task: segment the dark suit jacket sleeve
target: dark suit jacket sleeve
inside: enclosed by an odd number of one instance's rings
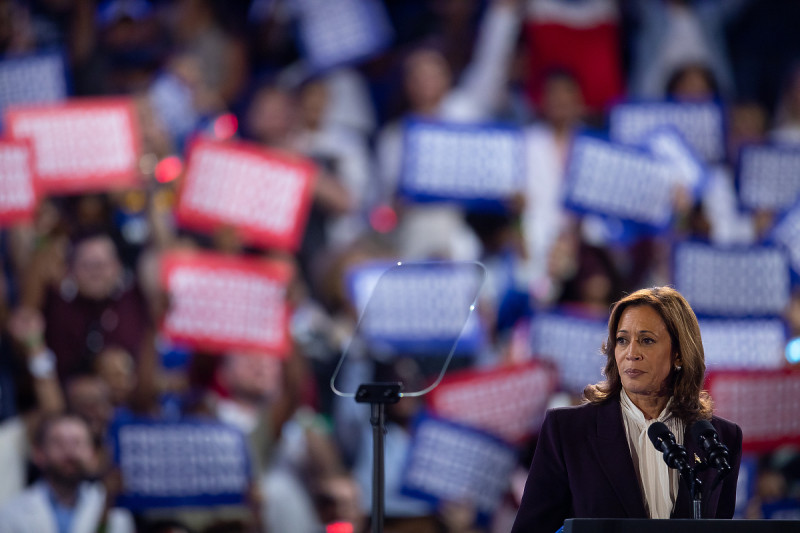
[[[743,437],[741,429],[737,424],[720,418],[715,417],[712,421],[717,430],[719,436],[720,442],[728,446],[730,454],[730,462],[732,470],[726,477],[722,483],[721,487],[719,500],[714,518],[723,519],[732,518],[735,510],[737,482],[738,478],[742,454],[742,445]]]
[[[533,460],[522,498],[521,505],[510,533],[552,533],[562,526],[565,519],[571,516],[572,501],[559,431],[557,411],[548,411],[540,432]]]

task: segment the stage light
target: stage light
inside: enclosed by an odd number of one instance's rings
[[[238,121],[235,115],[231,113],[226,113],[216,118],[213,123],[213,131],[216,138],[220,140],[225,140],[229,139],[235,135],[238,129]]]
[[[154,175],[157,181],[161,183],[165,183],[173,181],[180,175],[183,170],[183,163],[179,157],[174,155],[165,158],[158,162],[155,168]]]
[[[380,205],[373,209],[369,216],[369,220],[371,225],[374,230],[380,233],[387,233],[391,231],[396,227],[398,220],[394,209],[387,205]]]
[[[785,356],[788,362],[792,364],[800,363],[800,337],[789,340],[786,346],[785,352]]]

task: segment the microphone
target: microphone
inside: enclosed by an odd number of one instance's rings
[[[675,436],[663,422],[654,422],[648,429],[648,436],[653,444],[658,450],[662,451],[664,460],[669,467],[679,470],[682,473],[691,470],[688,453],[684,447],[676,443]]]
[[[724,475],[731,471],[729,451],[727,447],[719,441],[718,435],[712,424],[706,420],[699,420],[690,427],[689,431],[692,437],[701,447],[706,453],[708,462],[711,466],[719,471],[720,475]]]

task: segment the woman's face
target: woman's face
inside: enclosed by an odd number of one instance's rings
[[[615,358],[622,385],[629,397],[661,395],[665,389],[665,384],[673,365],[671,339],[663,320],[657,311],[648,305],[639,305],[624,309],[617,328],[615,346]]]

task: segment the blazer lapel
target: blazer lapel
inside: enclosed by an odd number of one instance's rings
[[[646,518],[647,514],[644,505],[643,498],[631,456],[629,447],[625,433],[620,404],[618,400],[611,400],[598,407],[596,442],[594,448],[597,452],[601,467],[615,491],[629,518]]]

